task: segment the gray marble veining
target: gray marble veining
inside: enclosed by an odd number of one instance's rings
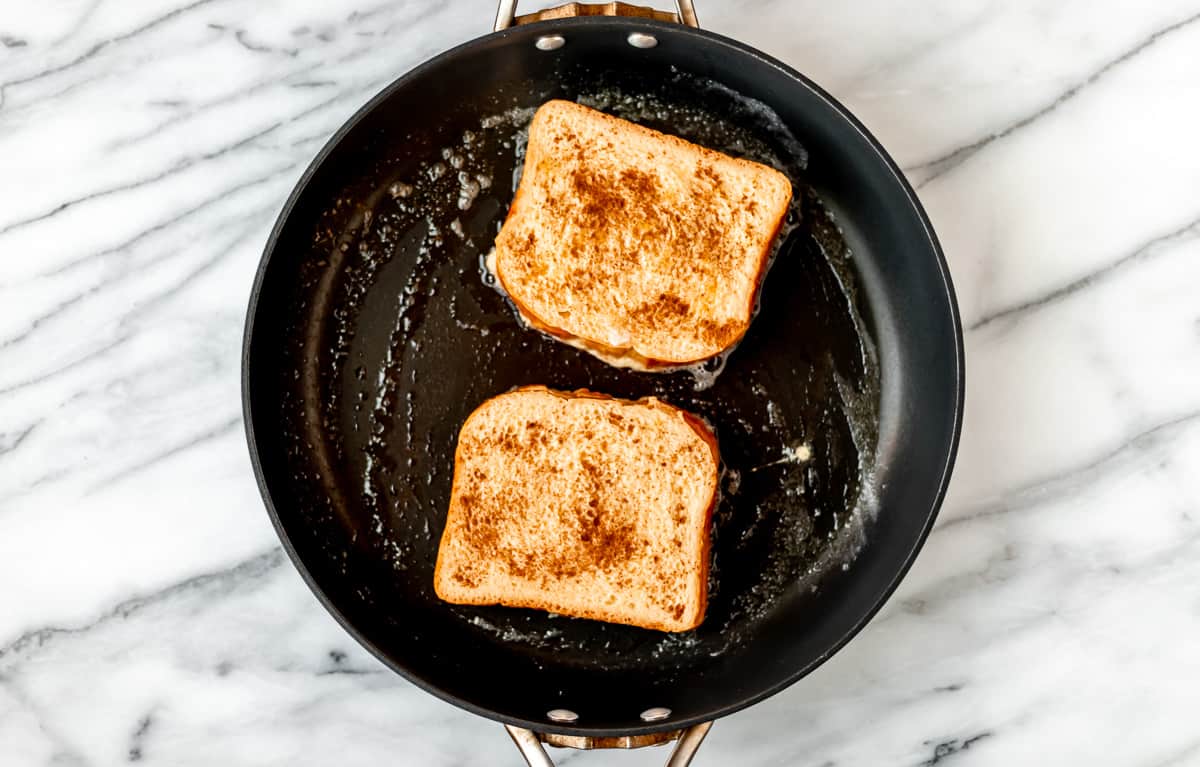
[[[318,147],[368,97],[419,61],[490,29],[490,2],[145,1],[69,0],[51,5],[10,4],[0,16],[0,588],[0,757],[2,765],[518,764],[501,727],[452,708],[392,675],[353,643],[314,600],[279,550],[249,472],[240,419],[238,362],[243,314],[258,255],[281,203]],[[1200,5],[1167,0],[1151,4],[1006,2],[848,3],[704,0],[698,9],[704,26],[761,48],[812,76],[861,116],[916,182],[950,259],[968,331],[968,410],[957,472],[938,526],[900,591],[853,644],[789,691],[716,724],[696,765],[1200,765],[1200,151]],[[570,764],[658,765],[665,753],[557,754]]]

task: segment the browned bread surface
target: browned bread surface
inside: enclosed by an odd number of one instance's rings
[[[719,153],[568,101],[553,100],[540,107],[532,120],[522,178],[507,218],[496,241],[495,275],[530,324],[563,339],[575,339],[605,359],[623,358],[645,367],[687,364],[712,357],[737,342],[749,326],[757,290],[774,239],[786,215],[792,188],[786,176],[767,166]]]
[[[707,600],[710,519],[717,492],[718,458],[715,437],[700,420],[659,400],[624,401],[586,392],[560,393],[541,387],[527,387],[487,400],[468,417],[459,434],[449,511],[434,573],[435,591],[441,599],[458,604],[501,604],[668,631],[689,630],[702,622]]]

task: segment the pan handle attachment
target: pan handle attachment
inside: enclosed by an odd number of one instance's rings
[[[633,736],[613,738],[562,737],[551,734],[544,734],[511,725],[504,725],[529,767],[556,767],[543,746],[543,741],[559,746],[585,749],[604,748],[635,748],[650,745],[656,745],[676,740],[676,744],[666,763],[666,767],[688,767],[712,725],[711,720],[678,731],[642,736]]]
[[[672,21],[694,27],[699,26],[694,7],[693,0],[675,0],[676,12],[661,11],[641,6],[630,5],[620,2],[610,2],[599,4],[589,4],[574,2],[520,16],[516,15],[517,0],[499,0],[497,13],[494,25],[494,32],[506,29],[514,25],[543,20],[595,15],[626,16]]]

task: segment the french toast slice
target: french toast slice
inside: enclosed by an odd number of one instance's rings
[[[701,623],[706,609],[711,517],[717,496],[719,460],[715,437],[702,420],[653,398],[631,402],[583,391],[564,393],[540,387],[525,387],[487,400],[468,417],[459,434],[449,510],[434,572],[435,591],[442,600],[459,604],[526,607],[567,615],[675,632],[692,629]]]
[[[539,107],[531,124],[523,172],[512,206],[497,238],[491,268],[525,320],[542,331],[587,350],[615,365],[645,369],[683,366],[711,358],[737,343],[750,325],[759,285],[774,241],[786,217],[793,192],[787,176],[765,165],[729,156],[568,101],[552,100]]]

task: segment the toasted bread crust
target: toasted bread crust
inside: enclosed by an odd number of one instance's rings
[[[731,157],[570,102],[550,100],[534,116],[522,179],[496,243],[495,275],[527,323],[559,339],[570,341],[612,364],[639,369],[679,367],[709,359],[736,344],[747,331],[773,243],[783,224],[791,198],[791,182],[776,169]]]
[[[709,529],[716,502],[719,458],[715,436],[700,419],[654,398],[633,402],[583,390],[566,393],[532,385],[489,399],[473,412],[464,423],[457,446],[449,512],[434,571],[434,590],[441,599],[459,604],[523,607],[665,631],[685,631],[700,625],[706,607],[710,550]],[[547,559],[538,554],[539,547],[572,545],[560,537],[541,540],[534,535],[526,541],[494,540],[494,532],[538,526],[537,510],[487,507],[485,519],[472,519],[468,493],[487,493],[486,485],[472,480],[468,472],[479,470],[477,435],[495,418],[494,407],[508,407],[515,395],[535,395],[529,399],[544,402],[547,395],[559,401],[596,400],[614,404],[602,412],[634,417],[643,409],[668,415],[671,423],[681,420],[704,447],[704,481],[709,486],[702,511],[681,529],[634,508],[599,510],[624,525],[660,533],[652,540],[641,542],[652,549],[633,547],[624,559],[618,551],[598,564],[586,561],[594,549],[583,548],[584,556],[559,574],[548,570]],[[660,582],[658,573],[646,573],[648,562],[675,556],[661,531],[673,531],[677,540],[695,540],[694,560],[686,560],[686,567],[663,567],[677,576]],[[606,604],[595,598],[603,584],[626,577],[634,572],[631,584]],[[675,615],[653,606],[654,594],[661,591],[679,609]],[[534,515],[517,520],[517,528],[494,522],[494,515],[511,513]],[[555,493],[554,477],[540,477],[543,494]],[[506,565],[497,551],[506,548],[519,554]],[[514,575],[513,561],[538,570]],[[531,452],[518,450],[509,460],[533,460]],[[574,439],[579,437],[568,426],[553,435]],[[678,444],[679,434],[676,430],[664,444]],[[621,457],[611,451],[599,453],[601,459]],[[604,536],[603,523],[591,532]],[[466,539],[473,534],[480,538],[472,544]],[[654,436],[639,430],[637,438]],[[473,577],[479,580],[473,587],[466,585]]]

